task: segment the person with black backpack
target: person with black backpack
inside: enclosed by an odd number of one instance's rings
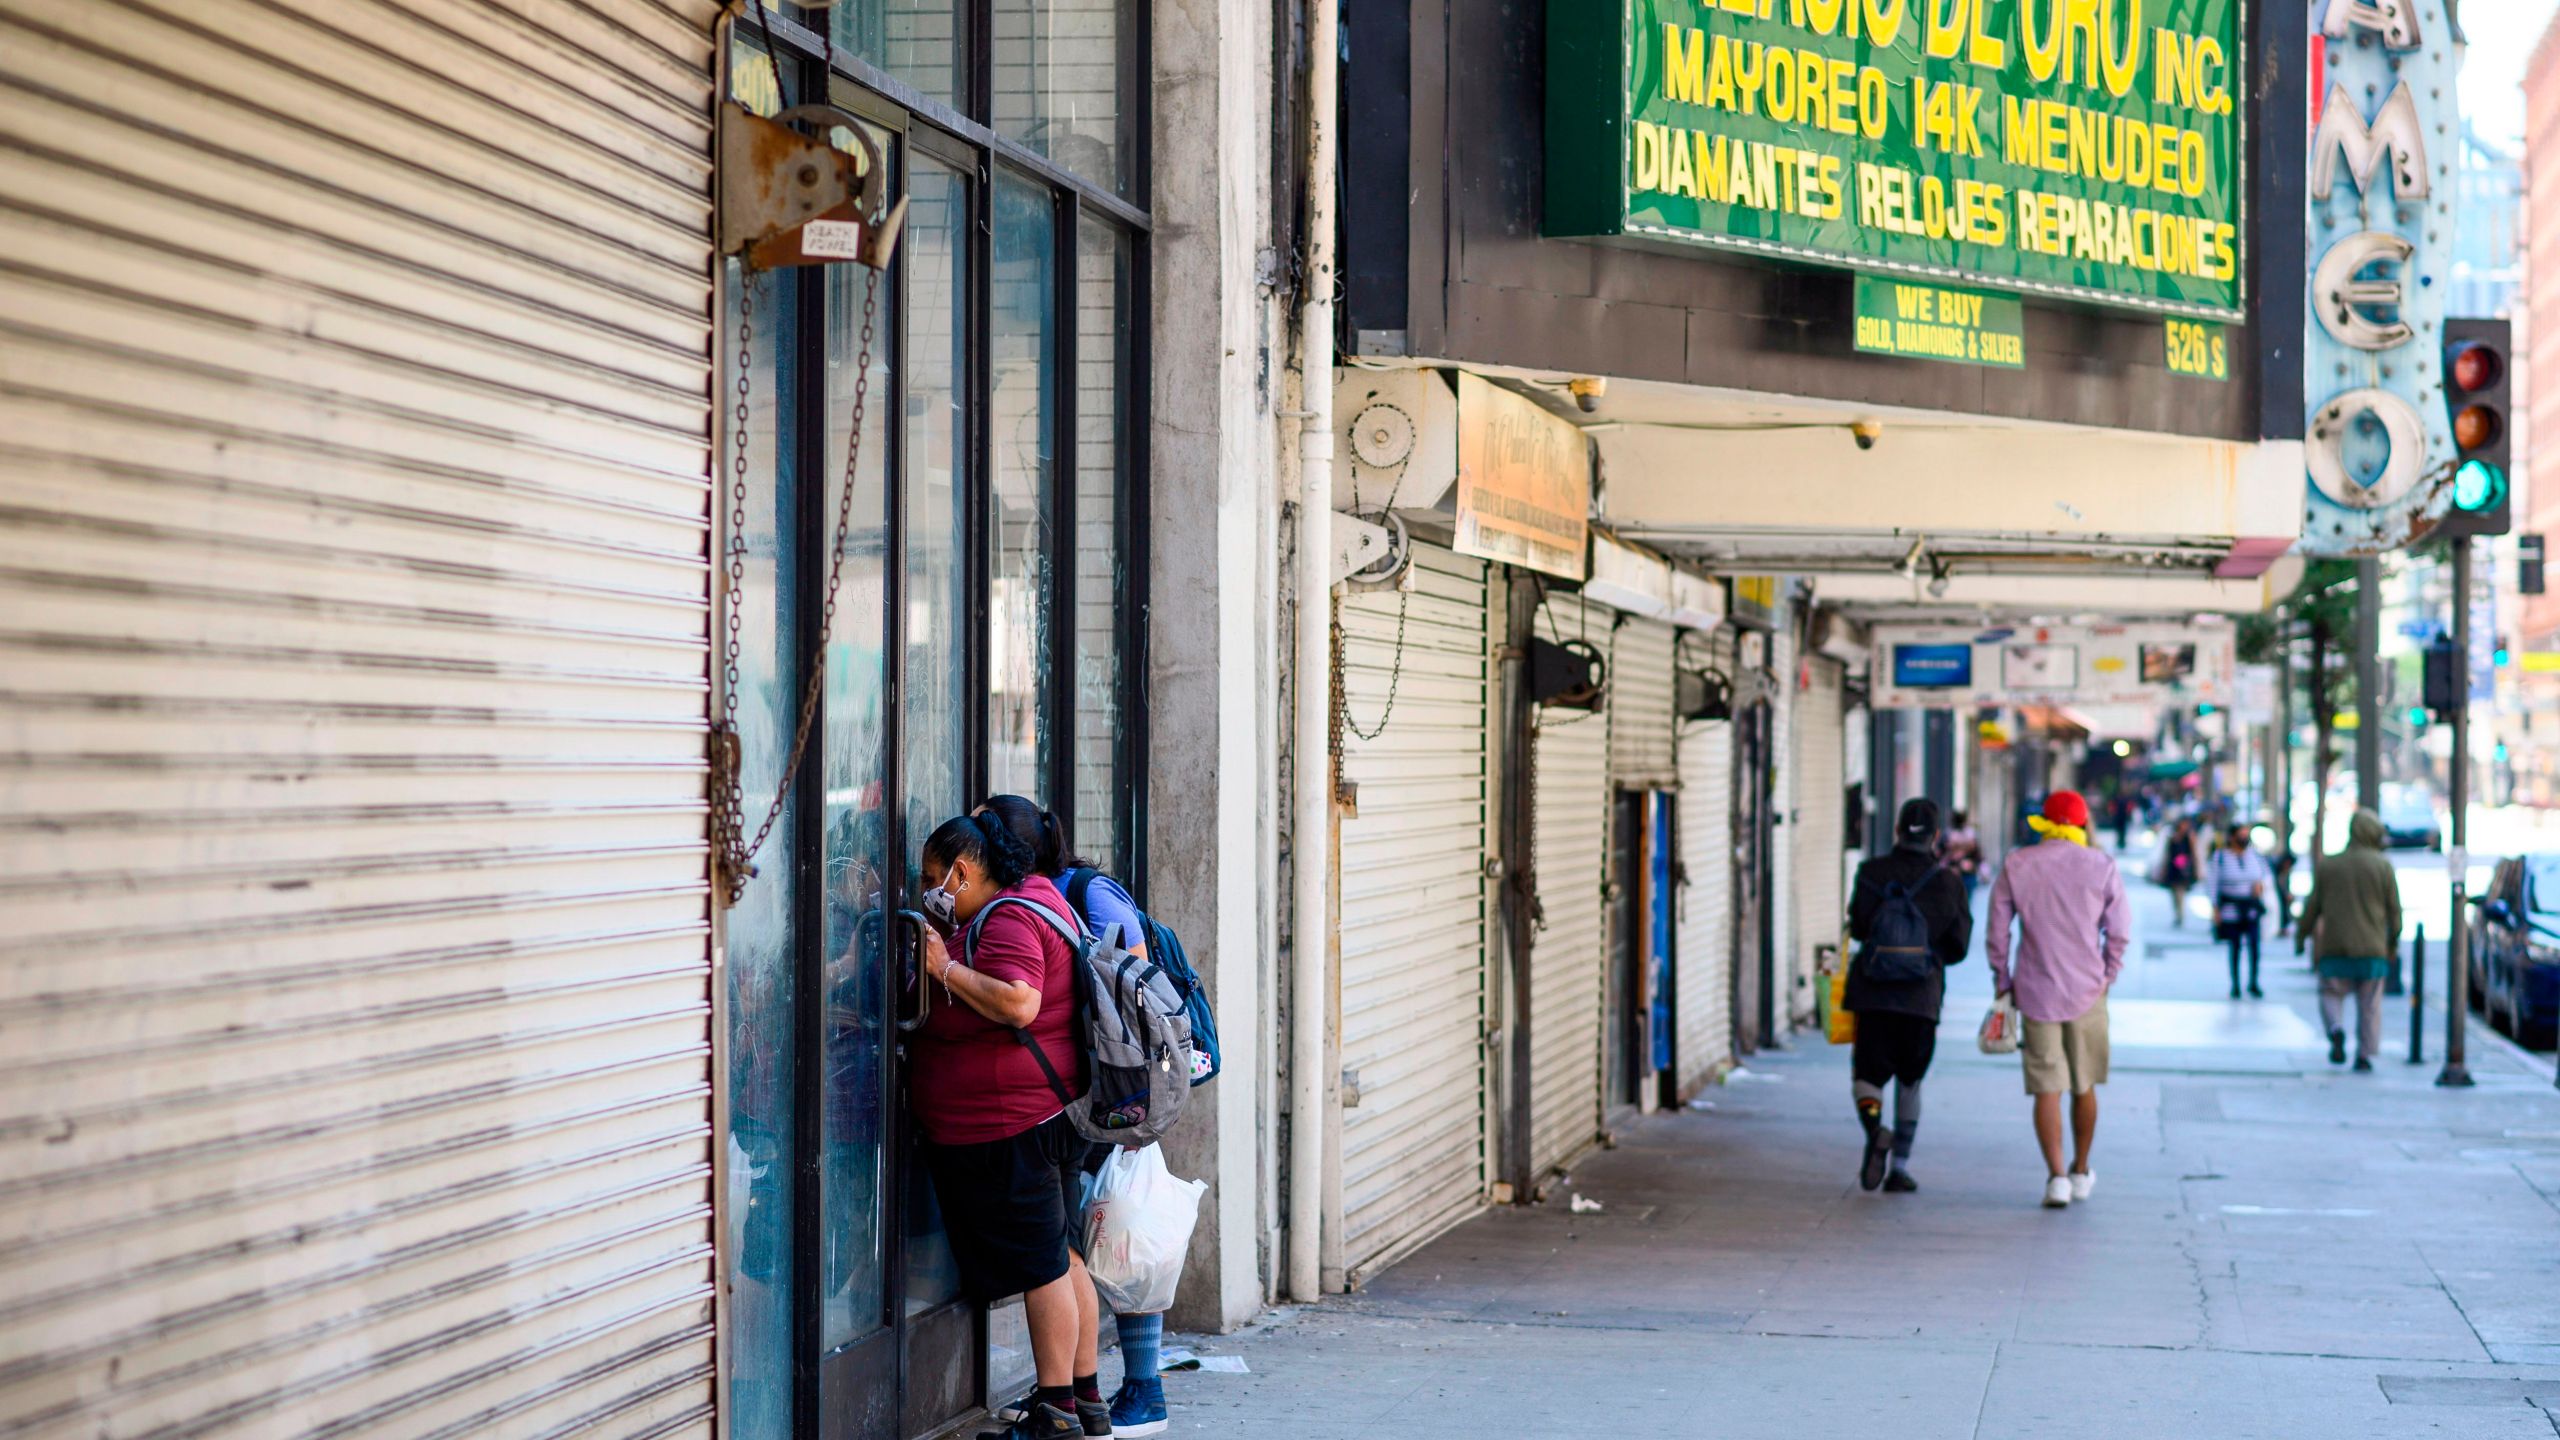
[[[1216,1034],[1205,995],[1174,934],[1142,913],[1127,889],[1091,862],[1073,854],[1059,817],[1023,796],[1006,794],[989,797],[973,814],[993,819],[1034,851],[1033,870],[1053,881],[1090,936],[1116,933],[1123,947],[1169,969],[1186,1000],[1193,1048],[1190,1084],[1197,1085],[1214,1076],[1218,1064]],[[1116,1436],[1141,1437],[1162,1433],[1170,1424],[1160,1371],[1164,1315],[1158,1314],[1115,1314],[1124,1379],[1107,1403]],[[1110,1146],[1096,1145],[1086,1159],[1087,1174],[1097,1171]]]
[[[1941,813],[1935,802],[1923,798],[1906,801],[1897,816],[1894,848],[1859,865],[1849,908],[1850,932],[1858,947],[1849,969],[1842,1003],[1857,1019],[1852,1055],[1853,1097],[1865,1137],[1859,1184],[1865,1189],[1907,1194],[1919,1188],[1907,1168],[1920,1115],[1922,1084],[1933,1059],[1945,988],[1944,968],[1963,961],[1971,943],[1972,919],[1963,881],[1940,861]],[[1895,1085],[1895,1116],[1890,1130],[1883,1123],[1883,1091],[1888,1079]]]

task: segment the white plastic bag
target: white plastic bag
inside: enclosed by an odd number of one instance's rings
[[[2022,1019],[2011,996],[2004,994],[1997,997],[1978,1030],[1978,1047],[1984,1055],[2006,1055],[2014,1053],[2021,1047]]]
[[[1104,1162],[1093,1184],[1083,1221],[1084,1256],[1100,1296],[1118,1313],[1150,1314],[1171,1308],[1205,1184],[1173,1177],[1155,1144],[1135,1149],[1116,1149]]]

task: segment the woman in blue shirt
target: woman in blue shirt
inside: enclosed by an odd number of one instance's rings
[[[1087,932],[1095,936],[1116,925],[1122,946],[1144,955],[1148,933],[1141,913],[1129,891],[1090,862],[1072,854],[1059,818],[1023,796],[1005,794],[990,797],[972,813],[993,816],[1034,851],[1036,873],[1052,878],[1076,905]],[[1115,1315],[1124,1373],[1123,1383],[1109,1402],[1114,1435],[1121,1437],[1145,1437],[1162,1433],[1170,1424],[1160,1374],[1163,1314]],[[1079,893],[1068,888],[1067,873],[1078,869],[1095,872]]]

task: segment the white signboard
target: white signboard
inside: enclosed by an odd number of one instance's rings
[[[1874,706],[1893,710],[2014,705],[2164,705],[2231,702],[2238,682],[2232,631],[2176,624],[2110,626],[1877,626],[1870,674]]]

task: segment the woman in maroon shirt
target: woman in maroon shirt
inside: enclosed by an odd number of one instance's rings
[[[1083,1091],[1082,1054],[1073,1034],[1074,956],[1059,932],[1026,907],[1033,904],[1069,918],[1065,900],[1049,880],[1033,873],[1034,855],[993,817],[958,817],[943,824],[925,841],[921,906],[938,931],[924,965],[930,1013],[910,1048],[909,1097],[963,1287],[982,1303],[1022,1293],[1040,1388],[1017,1422],[980,1440],[1112,1434],[1097,1380],[1099,1300],[1069,1237],[1079,1203],[1085,1144],[1062,1112],[1066,1101],[1039,1062],[1044,1055],[1070,1095]]]

